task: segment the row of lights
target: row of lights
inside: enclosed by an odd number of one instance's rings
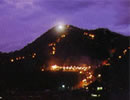
[[[25,56],[19,56],[21,57],[12,58],[11,57],[10,62],[12,62],[25,59]],[[33,53],[32,56],[32,58],[35,58],[36,57],[36,53]]]
[[[85,74],[86,78],[85,78],[80,82],[80,86],[83,87],[88,85],[88,84],[92,83],[94,78],[93,75],[92,71],[91,70],[91,66],[64,66],[52,65],[50,68],[51,71],[60,71],[61,70],[67,72],[79,72],[79,74]]]
[[[56,40],[57,41],[49,44],[48,45],[50,48],[51,46],[51,52],[50,53],[51,55],[55,55],[56,53],[56,43],[58,43],[62,40],[60,39],[67,37],[65,36],[67,35],[63,34]]]
[[[129,49],[124,49],[123,51],[123,55],[127,55],[125,54],[129,51],[127,50],[130,50],[130,47],[127,48]],[[119,54],[118,59],[122,59],[122,56],[120,55]]]
[[[87,71],[87,70],[91,69],[91,66],[84,67],[80,66],[64,66],[52,65],[51,68],[52,71],[57,71],[61,70],[66,71],[79,71],[79,73],[83,73],[83,71]]]
[[[52,43],[48,44],[49,48],[50,46],[52,50],[50,53],[51,55],[55,55],[56,51],[56,43]]]
[[[33,53],[32,56],[32,58],[35,58],[36,57],[36,53]]]
[[[22,60],[26,58],[23,56],[21,57],[11,58],[10,61],[13,62],[16,60],[19,61],[17,60]]]
[[[88,32],[84,32],[84,35],[87,36],[88,36],[92,39],[96,38],[95,37],[95,35],[90,33],[90,35]]]

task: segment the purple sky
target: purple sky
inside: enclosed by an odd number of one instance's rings
[[[31,42],[41,35],[41,34],[45,32],[50,28],[58,23],[71,24],[78,27],[88,29],[93,29],[101,27],[104,28],[108,28],[113,31],[118,32],[125,35],[130,35],[130,5],[130,0],[0,0],[0,51],[7,52],[12,51],[23,48],[25,45]]]

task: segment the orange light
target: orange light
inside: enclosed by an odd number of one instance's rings
[[[32,54],[35,56],[36,56],[36,53]]]
[[[18,56],[16,59],[17,60],[19,60]]]
[[[127,49],[126,48],[123,52],[124,56],[127,52]]]
[[[54,56],[56,52],[54,51],[52,51],[52,53]]]
[[[68,28],[71,26],[67,25],[65,26]]]
[[[91,66],[88,66],[89,69],[91,69]]]
[[[123,58],[121,57],[123,56],[118,56],[119,59]]]
[[[56,50],[56,48],[54,47],[51,48],[54,50]]]
[[[60,36],[62,37],[60,38],[65,38],[67,36],[64,34]]]
[[[127,48],[130,49],[130,46]]]
[[[48,46],[53,46],[53,43],[49,43],[51,44],[48,44]]]
[[[44,70],[42,67],[41,71],[43,72]]]
[[[19,57],[19,60],[21,60],[21,57]]]
[[[84,79],[83,78],[82,82],[86,82],[88,80]]]
[[[111,51],[110,49],[110,53],[115,53],[116,51],[116,49],[112,49]]]
[[[55,41],[58,43],[59,43],[61,39],[59,38]]]
[[[104,64],[107,66],[108,66],[112,65],[109,63]]]
[[[108,62],[108,60],[104,60],[102,63],[102,65],[106,65]]]
[[[22,58],[23,59],[25,59],[24,55]]]
[[[14,62],[14,59],[9,60],[12,62]]]
[[[35,58],[34,54],[32,57],[33,58]]]
[[[101,76],[101,74],[98,74],[98,78],[102,77]]]
[[[89,34],[87,32],[83,32],[85,33],[83,34],[87,36]]]
[[[78,73],[82,74],[84,72],[81,71]]]
[[[52,68],[54,70],[58,68],[58,66],[57,65],[53,65]]]
[[[89,34],[89,38],[90,36],[93,40],[95,36],[94,34],[93,34]]]

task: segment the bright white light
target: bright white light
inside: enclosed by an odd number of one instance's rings
[[[59,25],[58,27],[61,31],[63,29],[63,25]]]
[[[57,31],[60,32],[64,31],[65,27],[63,24],[59,24],[57,27]]]
[[[52,68],[53,70],[57,68],[58,66],[57,65],[53,65]]]
[[[65,85],[62,85],[62,88],[65,88]]]
[[[95,94],[91,94],[92,97],[97,97],[99,95]]]

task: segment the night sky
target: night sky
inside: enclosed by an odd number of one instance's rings
[[[113,31],[118,32],[125,35],[130,35],[130,0],[0,0],[0,51],[7,52],[12,51],[23,48],[26,45],[34,40],[49,29],[55,25],[61,23],[65,24],[69,24],[82,28],[89,29],[104,28],[108,28]]]

